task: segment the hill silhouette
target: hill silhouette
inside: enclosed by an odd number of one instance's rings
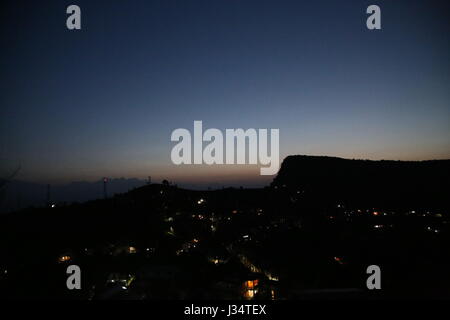
[[[8,181],[0,179],[0,184],[4,181],[5,187],[0,192],[0,213],[3,213],[15,211],[32,206],[41,206],[45,205],[47,197],[47,184],[39,183],[35,183],[17,180]],[[76,202],[85,202],[91,200],[103,198],[103,179],[100,180],[91,182],[83,181],[77,181],[61,185],[52,185],[50,193],[50,201],[56,203],[65,202],[69,203]],[[123,193],[138,187],[144,186],[147,181],[133,178],[109,178],[107,191],[109,195],[113,195],[117,193]]]
[[[319,202],[333,202],[340,201],[351,205],[378,206],[397,208],[411,208],[415,207],[445,209],[449,209],[450,179],[450,160],[411,161],[369,160],[353,160],[334,157],[297,155],[285,157],[278,174],[272,183],[272,187],[284,187],[290,189],[299,189],[311,195]]]
[[[79,203],[67,203],[23,209],[0,216],[0,297],[20,298],[113,299],[242,299],[245,282],[257,280],[258,291],[256,299],[269,300],[274,292],[276,299],[294,299],[311,297],[311,292],[318,292],[319,299],[327,293],[345,298],[348,288],[357,298],[374,297],[366,289],[366,267],[372,264],[380,265],[384,273],[382,297],[449,297],[450,280],[449,269],[450,218],[447,209],[449,161],[433,161],[415,162],[350,160],[328,157],[292,156],[285,159],[279,173],[270,187],[250,189],[246,188],[226,188],[215,190],[188,190],[165,181],[161,184],[147,184],[122,193],[112,193],[106,198]],[[70,264],[77,264],[87,276],[81,290],[66,290],[66,267]],[[37,274],[44,285],[30,287]],[[119,281],[120,291],[115,291],[117,284],[110,281]],[[100,182],[95,190],[101,189]]]

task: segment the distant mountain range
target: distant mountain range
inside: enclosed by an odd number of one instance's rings
[[[278,174],[272,183],[274,187],[304,190],[310,194],[314,194],[316,201],[329,202],[335,203],[340,201],[354,205],[368,205],[390,207],[413,207],[450,209],[450,160],[411,161],[365,160],[352,160],[333,157],[296,155],[287,157],[283,162]]]
[[[14,180],[12,180],[5,185],[0,195],[0,212],[7,212],[31,206],[42,206],[46,204],[47,200],[47,185]],[[50,188],[50,201],[54,203],[67,202],[67,203],[76,202],[82,202],[99,198],[103,198],[103,180],[92,182],[74,182],[64,185],[52,185]],[[134,179],[118,178],[109,180],[107,186],[107,194],[110,196],[117,193],[123,193],[135,188],[140,187],[146,184],[145,180]]]

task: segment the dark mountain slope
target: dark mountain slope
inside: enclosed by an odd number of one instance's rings
[[[390,161],[352,160],[332,157],[310,156],[304,156],[298,155],[285,158],[279,172],[271,185],[279,187],[286,187],[290,189],[301,189],[315,197],[317,201],[329,201],[333,202],[340,201],[353,205],[377,206],[411,208],[415,207],[449,209],[450,190],[450,160],[412,161]]]

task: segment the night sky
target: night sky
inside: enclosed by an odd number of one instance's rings
[[[450,158],[450,1],[265,1],[261,0],[107,1],[15,1],[2,1],[0,16],[0,158],[4,171],[21,164],[18,179],[43,183],[62,183],[77,180],[97,180],[103,176],[146,178],[149,174],[156,180],[165,178],[180,183],[201,183],[208,182],[255,184],[269,181],[274,177],[259,177],[259,166],[176,166],[171,163],[170,152],[174,144],[169,137],[175,128],[193,129],[193,120],[202,120],[204,128],[280,128],[280,159],[292,154],[327,155],[347,158],[417,160]],[[69,31],[66,27],[66,7],[71,4],[80,5],[82,13],[82,31]],[[369,31],[366,27],[366,9],[371,3],[381,6],[382,30]]]

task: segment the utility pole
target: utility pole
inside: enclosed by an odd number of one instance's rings
[[[107,184],[108,180],[105,176],[105,178],[103,178],[103,187],[104,199],[107,199]]]

